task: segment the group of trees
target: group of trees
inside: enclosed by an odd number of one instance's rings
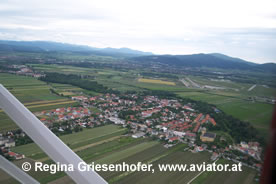
[[[193,104],[193,108],[197,110],[202,113],[207,114],[214,118],[218,125],[208,127],[209,131],[216,130],[220,130],[225,132],[232,136],[235,142],[246,141],[257,141],[264,145],[264,139],[260,136],[258,132],[252,125],[247,122],[242,121],[230,115],[226,114],[222,111],[217,114],[214,110],[214,106],[204,102],[192,100],[191,99],[181,98],[181,102],[184,104],[190,103]],[[41,77],[40,80],[47,82],[61,83],[66,84],[70,84],[88,90],[90,90],[101,93],[116,93],[116,92],[102,85],[97,83],[96,81],[92,81],[81,76],[72,74],[68,75],[57,73],[47,73],[45,77]],[[138,96],[143,96],[150,95],[157,96],[160,98],[178,98],[174,93],[163,91],[148,90],[139,93]],[[120,117],[125,119],[127,115],[133,114],[133,112],[120,112]]]
[[[197,110],[202,113],[207,114],[214,118],[218,125],[214,126],[208,126],[208,130],[213,131],[220,130],[225,132],[232,136],[232,137],[237,144],[241,141],[256,141],[262,144],[266,144],[265,143],[264,139],[259,133],[250,123],[242,121],[236,118],[221,111],[217,114],[214,110],[214,106],[204,102],[191,100],[192,99],[183,99],[183,102],[188,103],[194,104],[193,108]]]
[[[181,99],[178,97],[173,93],[165,91],[158,91],[151,90],[147,91],[139,92],[138,96],[143,96],[150,95],[157,96],[160,98],[165,98],[178,99],[183,105],[186,104],[191,104],[193,108],[200,112],[204,114],[209,114],[217,123],[215,127],[211,124],[206,125],[208,130],[211,131],[222,131],[229,134],[233,139],[237,144],[241,141],[245,141],[247,142],[252,141],[256,141],[263,145],[265,144],[265,140],[264,139],[257,130],[256,128],[255,128],[249,123],[238,119],[221,111],[218,113],[214,111],[215,106],[201,101],[196,101],[191,99],[185,98],[181,98]],[[128,116],[133,114],[133,112],[125,111],[123,111],[119,114],[121,118],[124,118]],[[174,109],[169,109],[172,110]]]
[[[5,71],[18,71],[19,69],[11,67],[10,65],[3,63],[1,64],[0,62],[0,70]]]
[[[94,91],[100,93],[108,93],[113,92],[114,94],[114,91],[100,84],[95,81],[92,81],[88,79],[86,79],[78,75],[70,74],[69,75],[58,73],[46,73],[46,75],[45,76],[40,78],[40,80],[47,82],[60,83],[64,84],[68,84],[73,85],[79,87],[83,89]]]
[[[178,79],[178,76],[170,74],[158,73],[145,72],[141,72],[142,77],[143,76],[152,77],[163,78]]]

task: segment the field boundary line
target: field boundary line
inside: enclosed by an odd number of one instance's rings
[[[204,170],[202,171],[189,181],[187,184],[190,184],[192,182],[199,176],[204,172],[206,172]],[[218,159],[216,160],[211,164],[217,163],[216,162],[220,159]]]

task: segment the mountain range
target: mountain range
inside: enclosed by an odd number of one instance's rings
[[[0,51],[11,52],[15,51],[20,52],[73,52],[104,56],[109,56],[122,58],[126,58],[133,62],[137,62],[146,64],[153,63],[151,64],[157,63],[165,65],[180,67],[206,67],[213,68],[230,69],[234,69],[256,71],[264,72],[276,73],[276,64],[274,63],[257,64],[253,62],[247,61],[237,58],[232,57],[222,54],[218,53],[202,54],[180,55],[154,55],[153,53],[140,51],[127,48],[97,48],[88,46],[46,41],[12,41],[0,40]]]
[[[97,55],[108,56],[127,57],[140,56],[147,55],[151,55],[154,53],[140,51],[127,48],[97,48],[88,46],[71,44],[65,43],[54,42],[44,41],[12,41],[0,40],[0,51],[15,51],[36,52],[52,52],[63,51],[76,52],[89,53]]]

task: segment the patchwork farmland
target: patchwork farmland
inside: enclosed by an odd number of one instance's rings
[[[251,85],[233,82],[211,81],[198,77],[187,76],[192,80],[201,86],[207,85],[220,86],[224,86],[228,90],[216,90],[193,88],[187,88],[182,83],[177,80],[161,78],[155,79],[140,78],[138,71],[121,72],[105,69],[96,69],[54,65],[37,65],[37,68],[42,70],[59,72],[69,74],[69,73],[91,75],[95,76],[96,81],[115,90],[118,90],[123,92],[131,90],[137,91],[156,90],[169,91],[176,94],[181,97],[207,102],[216,105],[219,109],[240,119],[250,122],[265,135],[268,129],[273,107],[271,104],[249,101],[248,97],[253,94],[259,94],[264,88],[266,94],[271,95],[273,90],[262,86],[257,86],[250,91],[247,90]],[[185,144],[177,145],[172,148],[166,148],[159,142],[148,139],[135,139],[124,135],[127,130],[113,125],[106,126],[89,129],[84,129],[84,131],[68,135],[64,135],[60,137],[68,146],[87,162],[106,163],[136,163],[141,160],[144,163],[151,163],[155,165],[155,170],[158,163],[194,163],[211,162],[209,153],[205,152],[199,153],[184,152]],[[55,109],[61,107],[73,106],[79,103],[69,100],[70,97],[80,93],[84,93],[92,95],[98,95],[98,93],[82,89],[78,87],[66,84],[44,83],[34,78],[7,74],[0,74],[0,82],[6,87],[28,108],[33,112]],[[153,174],[145,172],[99,172],[109,183],[132,183],[138,180],[142,183],[157,181],[160,183],[187,183],[199,173],[197,172],[157,172]],[[237,183],[253,183],[256,173],[253,169],[245,168],[243,172],[237,173],[203,173],[197,177],[191,183],[202,183],[206,181],[211,182],[229,183],[233,180]],[[46,163],[53,163],[46,155],[35,143],[29,144],[12,148],[12,151],[24,154],[27,158],[23,160],[38,161]],[[36,172],[31,171],[30,174],[42,183],[72,183],[72,181],[65,173],[59,172],[55,174]],[[0,131],[4,132],[8,130],[16,129],[17,127],[0,109]],[[0,182],[15,183],[13,179],[0,172]],[[227,138],[228,134],[222,134]],[[53,93],[50,89],[58,93]],[[17,162],[20,166],[21,161]],[[240,89],[236,92],[234,89]],[[224,160],[219,162],[228,162]],[[222,132],[215,132],[218,134]]]
[[[102,127],[94,128],[73,134],[61,136],[60,138],[70,147],[83,159],[88,163],[94,162],[99,163],[120,163],[124,162],[130,164],[141,162],[153,165],[155,173],[147,172],[98,172],[110,183],[131,183],[138,181],[142,183],[149,183],[158,181],[158,183],[187,183],[200,172],[159,172],[157,164],[182,164],[211,163],[209,152],[197,153],[192,153],[187,151],[183,151],[186,146],[185,144],[180,144],[168,149],[158,142],[142,138],[136,139],[123,135],[126,130],[115,125],[108,125]],[[16,162],[19,166],[24,161],[29,161],[32,163],[36,161],[47,163],[52,163],[44,153],[39,148],[39,147],[32,143],[27,145],[19,146],[12,149],[14,151],[25,154],[27,158]],[[74,183],[71,179],[62,172],[51,174],[48,172],[38,172],[30,171],[29,174],[42,183],[47,183],[51,182],[56,183],[62,183],[66,180],[66,183]],[[255,175],[255,171],[251,169],[247,169],[240,173],[232,173],[231,176],[238,176],[243,179],[237,180],[237,184],[242,183],[247,179],[249,184],[255,179],[250,176]],[[16,183],[16,181],[1,171],[0,172],[0,183]],[[220,177],[219,179],[221,183],[230,181],[228,177]],[[213,180],[213,175],[208,175],[207,179],[211,181]],[[199,175],[199,179],[203,176]]]
[[[9,74],[0,73],[0,83],[6,87],[9,91],[31,111],[34,112],[45,110],[55,109],[56,108],[76,105],[77,103],[66,98],[63,98],[54,94],[50,90],[50,86],[43,82],[31,77],[20,76]],[[0,109],[0,132],[4,132],[8,130],[12,130],[18,128],[9,117]]]

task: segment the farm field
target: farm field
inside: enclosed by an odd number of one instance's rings
[[[70,148],[74,149],[90,144],[109,138],[123,134],[125,131],[125,129],[123,129],[117,126],[113,125],[107,125],[107,126],[90,129],[85,129],[81,132],[65,135],[60,137],[60,139],[66,143]],[[35,143],[19,146],[12,148],[12,151],[26,155],[28,157],[35,159],[41,159],[47,157],[44,153]]]
[[[231,115],[242,120],[250,122],[264,135],[268,130],[273,110],[273,105],[260,102],[252,102],[248,100],[248,97],[256,95],[261,96],[267,96],[271,97],[275,96],[275,88],[264,86],[266,85],[257,85],[253,90],[249,91],[247,90],[253,85],[251,84],[234,82],[229,80],[218,79],[216,80],[199,76],[188,75],[184,76],[179,75],[178,78],[189,78],[193,81],[202,86],[207,85],[227,88],[224,90],[214,90],[187,88],[179,81],[170,82],[165,78],[158,78],[154,79],[146,78],[140,78],[143,71],[129,70],[128,72],[109,69],[86,68],[61,65],[49,65],[35,64],[31,66],[40,70],[64,73],[83,74],[94,76],[96,81],[115,90],[123,91],[142,91],[150,89],[151,90],[160,90],[173,92],[181,97],[202,101],[215,105],[222,110]],[[84,92],[89,93],[92,95],[97,95],[96,93],[87,91],[70,85],[62,84],[50,84],[58,93],[70,96],[74,95],[75,92]]]
[[[132,173],[124,172],[98,172],[110,183],[131,183],[139,181],[141,183],[145,183],[157,181],[161,183],[167,183],[171,181],[174,183],[185,183],[189,181],[199,173],[197,172],[176,172],[162,172],[158,171],[157,164],[164,164],[168,163],[172,164],[181,163],[185,164],[196,163],[209,162],[210,154],[207,152],[198,153],[184,152],[182,151],[186,144],[179,144],[172,148],[168,149],[164,148],[159,142],[153,141],[146,139],[134,139],[130,137],[121,136],[126,130],[114,125],[106,125],[106,126],[89,129],[85,129],[84,131],[68,135],[61,136],[60,138],[82,158],[88,163],[94,162],[99,163],[120,163],[125,162],[130,164],[140,162],[153,164],[155,171],[154,175],[149,172],[136,172]],[[23,153],[27,156],[27,158],[16,162],[18,166],[24,161],[30,161],[32,164],[35,160],[47,163],[52,163],[42,151],[34,144],[29,144],[13,148],[12,151]],[[65,181],[68,183],[73,183],[71,179],[62,172],[51,174],[48,172],[37,172],[31,171],[28,173],[42,183],[47,183],[51,182],[56,183],[61,183]],[[0,172],[0,182],[17,183],[1,171]],[[255,173],[249,169],[244,177],[248,176],[250,182]],[[226,181],[227,179],[223,177],[222,182]]]
[[[191,184],[199,184],[218,183],[228,183],[247,184],[254,183],[255,172],[253,169],[246,167],[242,166],[242,172],[238,172],[230,171],[232,172],[227,171],[221,172],[204,172],[195,179]],[[222,159],[221,159],[216,163],[219,164],[234,164],[232,163],[234,162]]]
[[[36,79],[31,77],[12,75],[13,74],[8,74],[0,73],[0,83],[3,85],[14,95],[23,103],[29,102],[33,102],[47,100],[55,100],[60,99],[62,98],[58,96],[51,93],[50,92],[50,88],[47,84]]]
[[[165,157],[160,159],[153,163],[155,168],[155,173],[153,174],[146,172],[136,172],[129,175],[114,183],[131,183],[135,182],[142,183],[157,183],[155,182],[162,183],[187,183],[193,179],[199,172],[184,172],[186,173],[180,172],[164,172],[158,171],[157,164],[198,164],[204,162],[207,164],[212,162],[209,159],[209,153],[204,152],[202,153],[196,153],[196,154],[189,152],[175,151],[177,152],[172,153]],[[246,183],[252,183],[255,175],[255,171],[251,169],[243,167],[244,171],[237,173],[231,173],[231,174],[226,173],[226,175],[222,177],[204,178],[207,179],[203,182],[200,180],[195,180],[191,183],[215,183],[211,179],[219,179],[215,181],[220,183],[224,183],[231,182],[234,177],[235,179],[235,183],[242,184],[246,179]],[[221,173],[217,172],[213,172],[219,177]],[[230,175],[232,179],[227,178]]]
[[[150,83],[164,84],[167,85],[174,85],[172,86],[177,85],[173,82],[165,81],[157,79],[153,79],[139,78],[138,80],[139,82]]]
[[[13,75],[11,74],[0,73],[0,84],[4,85],[11,93],[31,111],[34,112],[53,109],[61,107],[73,106],[77,104],[76,102],[61,97],[51,93],[50,88],[47,84],[36,79],[31,77]],[[0,132],[4,132],[8,130],[12,130],[17,128],[17,126],[0,108]]]
[[[220,95],[213,93],[207,92],[201,91],[203,92],[177,92],[177,93],[180,97],[189,98],[196,100],[203,101],[212,104],[216,105],[218,108],[231,115],[242,120],[249,122],[263,134],[265,135],[269,128],[271,119],[272,119],[273,106],[274,105],[257,102],[253,102],[243,99],[240,97],[235,95],[235,96]]]
[[[57,101],[53,100],[54,101],[46,101],[46,103],[43,102],[45,101],[36,102],[32,102],[36,104],[25,105],[30,111],[35,112],[46,110],[56,109],[56,108],[72,106],[76,105],[77,103],[73,101],[69,101],[65,99],[65,102],[64,100],[60,101],[61,100]],[[0,132],[4,132],[10,130],[12,130],[18,128],[16,124],[7,116],[3,110],[0,110]]]
[[[229,81],[217,80],[211,80],[196,76],[184,76],[180,75],[179,78],[189,77],[193,81],[200,85],[210,85],[228,88],[224,90],[217,90],[193,88],[187,88],[178,79],[164,78],[142,78],[138,71],[134,70],[126,71],[120,71],[109,69],[86,68],[57,65],[33,65],[33,68],[48,72],[58,72],[68,74],[81,74],[91,76],[91,79],[110,88],[124,92],[133,90],[133,91],[156,90],[169,91],[176,94],[180,97],[193,99],[210,103],[215,105],[226,113],[245,121],[249,122],[265,136],[267,135],[273,109],[273,105],[259,102],[248,101],[248,97],[256,95],[274,96],[275,89],[260,85],[249,91],[252,84],[241,83]],[[206,152],[199,153],[183,152],[183,147],[170,149],[166,149],[158,142],[147,139],[135,139],[122,135],[127,131],[114,125],[107,125],[107,126],[89,129],[84,129],[84,131],[60,137],[69,147],[88,163],[94,162],[99,163],[136,163],[140,161],[144,163],[153,163],[156,171],[154,174],[146,172],[99,172],[109,183],[131,183],[139,181],[138,183],[153,183],[157,181],[160,183],[187,183],[200,172],[157,172],[157,163],[195,163],[210,162],[210,154]],[[72,85],[51,83],[46,84],[34,78],[0,73],[0,83],[5,85],[27,108],[34,112],[76,105],[76,102],[67,99],[70,97],[82,93],[93,95],[99,95],[92,91],[88,91]],[[254,170],[244,167],[244,171],[240,173],[227,172],[223,173],[203,173],[192,183],[230,183],[234,181],[239,184],[246,183],[253,183],[254,177],[256,172]],[[44,152],[39,147],[34,144],[30,144],[13,148],[12,151],[25,154],[33,162],[34,160],[48,163],[52,162]],[[31,172],[31,174],[42,183],[46,183],[50,182],[55,183],[72,183],[72,180],[62,172],[57,173],[53,175],[49,173]],[[0,109],[0,132],[18,128]],[[0,181],[15,183],[14,181],[5,175]],[[54,89],[54,91],[68,97],[66,98],[51,93],[49,89]],[[229,161],[222,160],[218,162],[227,163]],[[99,112],[99,110],[92,108],[92,111]],[[0,172],[0,178],[2,178],[2,172]]]

